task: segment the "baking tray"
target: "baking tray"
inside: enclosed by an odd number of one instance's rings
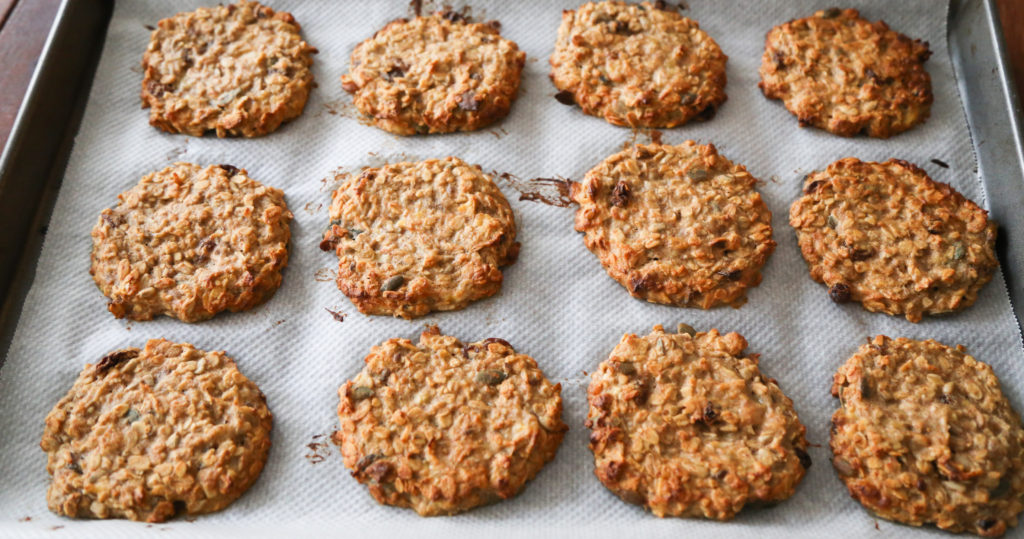
[[[0,290],[3,310],[0,314],[0,346],[7,351],[28,287],[36,273],[42,240],[49,217],[79,123],[114,3],[100,0],[65,0],[50,36],[8,146],[0,162],[0,224],[6,231],[0,242]],[[1015,239],[1024,233],[1024,216],[1015,211],[1017,201],[1023,202],[1024,160],[1020,134],[1020,112],[1004,58],[993,2],[952,1],[948,26],[950,51],[977,158],[978,167],[989,194],[988,203],[994,217],[1002,224],[1000,252],[1018,321],[1024,301],[1020,270],[1024,257],[1024,240]]]

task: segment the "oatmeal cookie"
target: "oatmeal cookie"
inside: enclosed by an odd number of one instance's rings
[[[968,532],[990,537],[1000,536],[1017,523],[1017,516],[1024,508],[1024,431],[1020,418],[1001,391],[1000,384],[991,367],[966,354],[963,347],[950,348],[932,340],[891,339],[880,334],[864,345],[835,373],[832,393],[842,405],[832,417],[830,442],[835,469],[853,497],[878,516],[911,525],[933,524],[952,532]]]
[[[589,443],[595,459],[595,474],[608,489],[629,503],[642,505],[658,516],[701,517],[720,520],[732,519],[747,503],[775,503],[791,497],[811,463],[804,431],[791,402],[774,381],[758,371],[758,354],[741,355],[748,344],[737,332],[720,335],[716,329],[698,333],[682,323],[677,334],[665,333],[659,324],[644,338],[628,333],[592,375],[588,391],[589,410],[586,426],[592,430]]]
[[[736,165],[718,154],[714,146],[688,141],[681,145],[639,145],[613,155],[587,173],[583,182],[571,184],[570,197],[579,205],[575,219],[575,229],[584,233],[585,244],[600,260],[609,275],[625,287],[633,296],[657,303],[705,308],[725,304],[737,307],[746,302],[746,289],[761,283],[760,271],[776,245],[772,238],[771,214],[754,187],[758,181],[741,165]]]
[[[406,162],[366,169],[360,174],[349,178],[334,192],[330,209],[331,222],[320,245],[321,249],[335,252],[339,259],[337,286],[364,314],[382,314],[413,319],[431,312],[461,309],[473,301],[494,295],[500,290],[503,277],[500,267],[514,263],[519,251],[514,216],[508,202],[487,174],[455,157],[414,163]]]
[[[281,273],[288,261],[289,222],[292,218],[280,190],[264,186],[248,177],[246,170],[227,165],[199,166],[187,163],[176,164],[146,176],[133,188],[119,195],[116,208],[103,210],[92,232],[93,244],[90,272],[99,288],[110,300],[108,308],[115,317],[144,321],[162,313],[189,323],[207,319],[224,310],[237,311],[248,309],[270,299],[282,281]]]
[[[47,472],[53,477],[46,496],[49,508],[58,514],[74,518],[121,518],[158,523],[180,514],[201,514],[221,510],[243,494],[259,477],[269,452],[272,420],[264,395],[223,352],[206,352],[189,345],[157,339],[148,341],[144,349],[130,348],[113,352],[94,365],[87,364],[73,386],[48,415],[40,447],[47,453]]]
[[[550,79],[560,91],[555,97],[564,104],[578,104],[586,114],[602,117],[610,123],[621,126],[670,128],[682,125],[693,119],[709,120],[726,98],[726,56],[715,42],[693,21],[668,8],[663,2],[633,4],[617,1],[588,2],[576,10],[564,10],[551,63]]]
[[[872,23],[861,18],[857,10],[832,8],[816,12],[813,16],[788,22],[775,27],[767,33],[760,72],[761,78],[759,85],[767,98],[783,100],[786,108],[798,118],[801,126],[811,125],[841,136],[851,136],[862,132],[872,137],[886,138],[927,120],[933,100],[930,77],[923,65],[931,54],[928,44],[893,31],[882,21]]]
[[[501,37],[498,23],[472,23],[450,10],[408,20],[400,19],[391,22],[369,39],[359,44],[352,53],[350,72],[341,77],[343,90],[353,94],[355,107],[379,128],[400,135],[478,130],[504,118],[517,96],[525,55],[515,43]]]
[[[910,322],[919,322],[924,314],[937,314],[961,310],[973,304],[981,288],[990,281],[998,263],[995,252],[996,224],[988,220],[987,212],[946,184],[935,182],[921,169],[905,161],[892,159],[884,163],[864,162],[854,158],[844,158],[806,177],[803,196],[790,207],[790,223],[796,230],[799,244],[813,279],[826,285],[834,302],[858,301],[869,311],[905,316]]]
[[[517,353],[505,340],[494,338],[468,344],[440,333],[435,325],[422,334],[418,345],[406,339],[391,339],[371,349],[362,372],[339,388],[339,429],[332,437],[343,453],[345,465],[359,482],[368,485],[370,493],[379,503],[415,509],[422,516],[453,514],[515,496],[556,453],[567,428],[562,421],[561,384],[551,384],[531,357]]]
[[[205,132],[215,130],[219,137],[234,136],[256,137],[271,133],[282,123],[301,115],[313,85],[312,56],[317,50],[301,39],[299,26],[291,14],[274,10],[251,1],[241,0],[236,4],[199,9],[161,20],[153,31],[142,62],[144,74],[141,93],[143,108],[150,108],[150,124],[168,132],[202,136]]]

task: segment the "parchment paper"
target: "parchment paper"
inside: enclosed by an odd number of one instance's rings
[[[690,0],[686,15],[698,21],[728,55],[728,100],[711,122],[664,131],[664,142],[713,141],[722,153],[764,181],[759,188],[772,212],[777,247],[746,306],[707,311],[660,306],[633,299],[609,277],[572,228],[573,210],[522,201],[505,185],[519,224],[522,256],[506,272],[502,294],[462,310],[409,321],[360,315],[332,283],[336,258],[318,249],[335,173],[390,161],[455,155],[484,168],[526,178],[562,176],[575,179],[629,141],[648,138],[558,103],[546,73],[562,11],[578,2],[472,0],[473,15],[502,22],[502,35],[516,41],[528,56],[520,97],[503,123],[475,133],[402,138],[356,121],[339,82],[353,47],[392,19],[408,15],[407,3],[274,0],[272,6],[295,14],[308,41],[320,49],[313,66],[318,83],[303,115],[277,132],[256,140],[168,135],[150,126],[139,102],[140,61],[150,33],[143,25],[212,1],[118,1],[86,111],[16,334],[0,375],[0,535],[125,537],[246,535],[252,537],[300,535],[455,537],[508,536],[679,537],[708,535],[769,538],[941,534],[876,520],[850,498],[828,461],[828,421],[837,404],[829,394],[832,373],[868,337],[881,333],[966,345],[970,353],[992,365],[1018,411],[1024,395],[1021,342],[1001,273],[983,290],[975,306],[960,314],[927,319],[919,324],[829,301],[824,287],[810,280],[787,219],[805,174],[847,155],[867,160],[907,159],[987,207],[945,41],[946,3],[926,0],[890,2],[849,1],[871,20],[882,18],[900,32],[929,41],[934,54],[927,64],[936,97],[928,123],[888,140],[837,137],[812,128],[801,129],[779,102],[766,100],[756,86],[764,35],[774,25],[832,5],[834,0],[778,2]],[[614,497],[594,478],[584,422],[587,376],[627,331],[645,335],[655,323],[674,328],[677,322],[744,334],[768,375],[777,379],[807,426],[814,464],[794,497],[774,508],[747,510],[730,523],[656,518]],[[83,366],[120,347],[139,346],[156,336],[226,351],[265,392],[275,419],[272,451],[262,476],[250,491],[221,513],[152,526],[124,521],[71,521],[47,511],[45,456],[38,446],[47,413],[71,385]],[[569,432],[557,456],[517,498],[454,517],[424,519],[407,510],[379,506],[349,474],[326,437],[336,426],[337,386],[358,372],[369,347],[391,337],[415,338],[427,323],[467,341],[499,336],[536,359],[551,379],[561,381]],[[260,308],[191,325],[167,318],[137,323],[114,320],[89,274],[90,232],[100,212],[144,175],[177,160],[244,167],[257,180],[283,189],[294,216],[290,263],[277,296]],[[343,312],[340,324],[325,308]]]

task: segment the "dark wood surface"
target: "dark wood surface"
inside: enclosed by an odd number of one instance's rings
[[[0,0],[0,67],[0,124],[0,148],[4,147],[36,64],[60,4],[60,0]],[[1009,57],[1018,89],[1024,92],[1024,0],[997,0]]]

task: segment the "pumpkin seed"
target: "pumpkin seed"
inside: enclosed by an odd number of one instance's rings
[[[351,395],[353,399],[357,401],[366,399],[372,397],[374,393],[373,389],[369,387],[365,386],[358,386],[352,390]]]
[[[494,386],[499,384],[505,380],[508,376],[508,374],[502,370],[496,369],[487,369],[477,374],[475,378],[476,382]]]
[[[694,168],[687,171],[687,175],[692,181],[696,181],[698,182],[707,180],[710,176],[709,170],[702,168]]]
[[[837,219],[832,215],[829,215],[827,219],[827,223],[830,228],[834,229],[837,227],[838,223]]]
[[[364,232],[365,231],[355,228],[349,228],[348,231],[350,238],[355,239],[355,237]]]
[[[636,373],[636,368],[634,364],[630,362],[619,362],[617,365],[617,369],[619,373],[624,374],[630,376]]]
[[[133,408],[129,408],[124,415],[128,422],[128,423],[132,423],[136,421],[140,418],[140,414]]]
[[[240,87],[232,90],[227,91],[219,95],[217,99],[213,103],[218,106],[223,106],[228,104],[234,100],[239,94],[241,90]]]
[[[836,17],[840,15],[841,11],[838,7],[832,7],[824,10],[822,17],[827,19]]]
[[[404,282],[404,277],[400,275],[395,275],[385,280],[380,289],[382,291],[394,291],[400,288]]]
[[[685,323],[679,323],[677,326],[677,333],[684,333],[692,337],[696,335],[696,330],[691,326]]]
[[[959,242],[955,244],[953,260],[960,260],[965,257],[966,252],[966,248],[964,244]]]

